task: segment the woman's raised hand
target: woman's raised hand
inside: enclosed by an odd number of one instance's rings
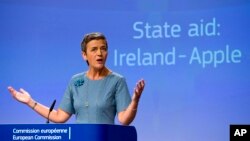
[[[137,83],[135,89],[134,87],[134,91],[133,100],[139,101],[140,98],[145,86],[145,83],[143,79],[141,81],[140,79]]]
[[[23,89],[21,87],[20,91],[15,90],[13,87],[9,86],[8,89],[11,94],[16,100],[25,104],[29,104],[27,103],[30,102],[31,98],[32,99],[29,93]]]

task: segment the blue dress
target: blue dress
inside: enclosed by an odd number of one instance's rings
[[[116,114],[126,109],[131,102],[131,98],[125,78],[118,74],[113,72],[103,78],[99,80],[91,80],[86,76],[86,72],[85,72],[74,75],[70,81],[60,104],[59,108],[66,112],[70,114],[76,114],[76,123],[85,123],[108,124],[114,124],[114,121]]]

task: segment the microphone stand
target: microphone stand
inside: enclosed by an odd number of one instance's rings
[[[56,101],[55,99],[50,107],[47,119],[46,123],[49,124],[50,122],[49,123],[49,118],[50,114],[54,107],[56,102]]]

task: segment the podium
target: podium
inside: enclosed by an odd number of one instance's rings
[[[15,140],[27,141],[34,140],[38,140],[42,141],[46,140],[61,141],[137,141],[137,135],[136,130],[134,126],[111,125],[105,124],[0,124],[0,139],[4,141]]]

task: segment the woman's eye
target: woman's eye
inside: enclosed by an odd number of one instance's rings
[[[98,49],[94,48],[92,49],[90,50],[92,51],[96,51]]]
[[[101,50],[106,51],[108,49],[106,48],[101,48]]]

